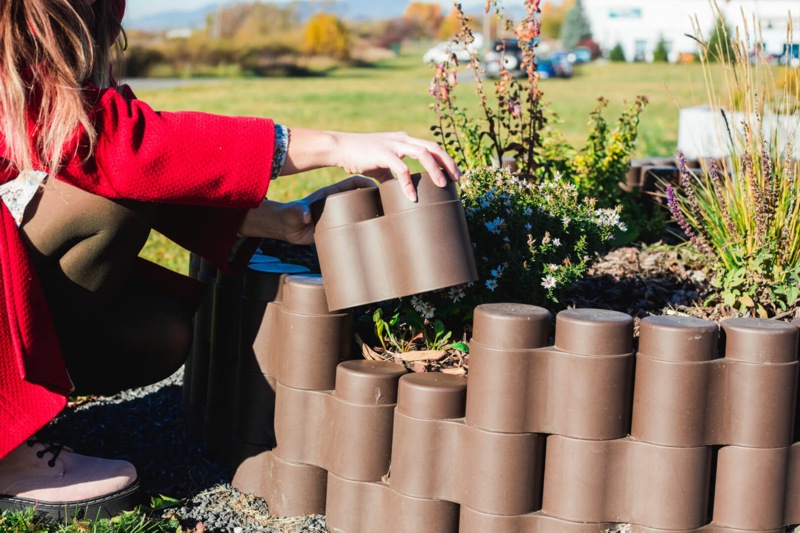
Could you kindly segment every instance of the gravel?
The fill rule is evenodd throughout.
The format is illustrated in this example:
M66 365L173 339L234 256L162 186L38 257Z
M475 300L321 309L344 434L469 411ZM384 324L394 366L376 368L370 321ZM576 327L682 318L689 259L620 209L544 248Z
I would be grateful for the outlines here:
M197 531L243 533L260 532L313 533L325 531L324 516L305 516L281 519L270 515L266 502L262 499L243 494L230 486L231 468L204 457L200 444L188 438L184 432L185 421L181 406L182 370L165 380L147 387L124 391L114 396L79 399L39 433L40 438L64 443L82 454L128 460L136 465L144 492L151 497L162 495L180 500L180 504L160 512L164 516L172 515L180 520L182 528Z

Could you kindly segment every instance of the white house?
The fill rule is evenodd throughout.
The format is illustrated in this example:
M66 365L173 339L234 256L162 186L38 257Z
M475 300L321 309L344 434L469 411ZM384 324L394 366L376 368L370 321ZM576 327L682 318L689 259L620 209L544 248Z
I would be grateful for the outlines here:
M590 22L594 40L598 42L602 50L606 53L620 43L628 60L649 61L658 42L662 39L666 42L671 62L677 60L682 53L697 53L697 43L685 34L694 34L694 20L708 40L716 18L708 0L584 0L583 5ZM755 41L754 21L760 28L766 54L779 55L783 53L790 17L798 31L791 42L800 43L800 0L717 0L729 27L743 27L746 19L752 37Z

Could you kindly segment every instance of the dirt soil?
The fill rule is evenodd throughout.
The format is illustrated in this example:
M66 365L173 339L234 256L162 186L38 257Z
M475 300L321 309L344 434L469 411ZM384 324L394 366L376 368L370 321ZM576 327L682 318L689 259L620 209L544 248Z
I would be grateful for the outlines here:
M698 257L687 250L659 244L644 246L631 246L615 249L604 255L590 268L587 277L570 290L564 301L569 307L610 309L627 313L634 317L638 329L638 321L645 317L664 314L689 316L718 322L724 319L741 316L736 310L721 304L706 304L709 294L711 276L706 265Z

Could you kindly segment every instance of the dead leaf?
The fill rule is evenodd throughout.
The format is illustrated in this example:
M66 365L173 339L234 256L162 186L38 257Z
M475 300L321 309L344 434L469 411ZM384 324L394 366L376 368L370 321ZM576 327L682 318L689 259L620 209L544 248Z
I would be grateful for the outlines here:
M444 350L419 350L415 351L410 351L393 354L398 358L405 362L424 361L437 361L443 358L448 353Z
M441 369L441 373L453 375L458 376L462 376L466 375L466 370L462 367L454 367L450 368L445 368Z
M423 362L418 361L410 364L407 368L413 372L418 373L422 373L427 372L427 365Z
M355 336L355 340L362 350L362 355L365 359L369 360L380 361L384 361L388 358L383 356L364 343L360 336L356 332Z

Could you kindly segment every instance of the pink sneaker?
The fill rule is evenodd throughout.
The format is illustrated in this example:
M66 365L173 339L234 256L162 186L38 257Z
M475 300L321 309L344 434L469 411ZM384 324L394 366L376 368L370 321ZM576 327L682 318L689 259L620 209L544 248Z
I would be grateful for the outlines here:
M33 439L18 447L0 461L0 510L33 508L46 513L60 521L66 521L74 517L93 519L113 517L125 510L131 510L138 502L138 477L134 466L126 461L104 459L80 455L63 445L43 443Z

